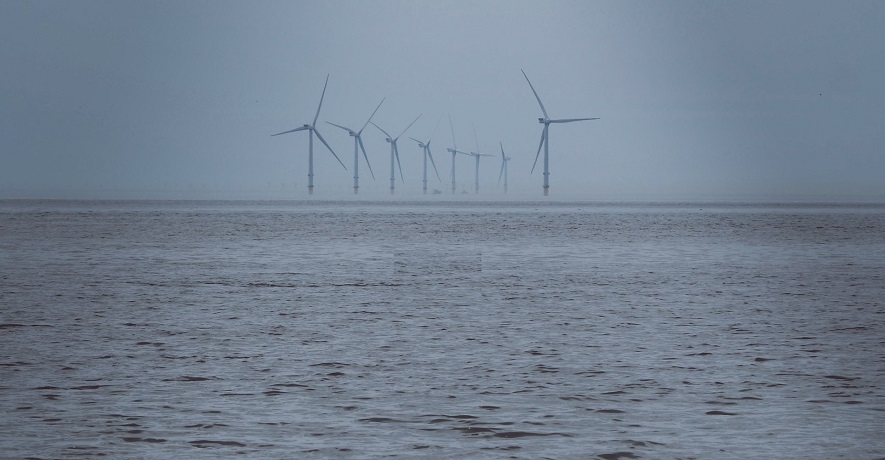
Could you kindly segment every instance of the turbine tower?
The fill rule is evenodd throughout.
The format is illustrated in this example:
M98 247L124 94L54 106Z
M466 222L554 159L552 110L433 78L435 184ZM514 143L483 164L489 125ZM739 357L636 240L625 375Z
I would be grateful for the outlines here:
M544 178L543 193L547 197L549 188L549 166L548 155L549 149L548 145L549 135L549 125L552 123L566 123L578 121L597 120L601 118L585 118L563 119L550 119L536 91L523 70L522 73L529 84L539 104L544 115L544 118L538 118L539 123L544 124L541 138L532 171L533 172L543 145L545 155L544 158Z
M479 194L478 193L479 189L479 161L482 156L492 156L494 155L479 153L479 149L478 140L476 133L475 124L474 127L474 134L476 145L476 152L471 152L467 154L474 157L476 161L475 164L475 193Z
M309 161L308 184L308 191L312 196L314 187L313 182L314 173L313 172L313 137L315 133L321 142L325 145L346 171L346 167L337 155L321 135L315 126L319 115L328 81L329 77L328 73L315 117L311 124L305 124L301 127L300 127L272 135L271 137L299 131L309 130L310 134L309 139Z
M409 138L413 140L418 143L418 146L423 149L423 192L426 196L427 192L427 161L428 157L429 157L434 170L441 183L441 180L430 150L430 144L432 139L427 139L427 142L423 142L412 137ZM435 132L438 122L431 134L431 138Z
M498 183L500 186L501 179L503 175L504 181L504 193L506 194L508 189L507 168L507 164L512 158L505 156L502 142L500 143L501 149L502 160Z
M386 141L391 144L390 183L390 189L392 195L395 189L395 176L394 159L399 168L401 179L404 180L398 153L397 142L400 137L422 116L420 115L411 123L397 136L393 137L373 122L371 122L374 126L387 136Z
M361 149L364 157L373 179L374 179L374 174L371 167L360 135L367 126L377 111L383 103L384 99L382 100L359 131L356 132L344 126L329 122L326 123L340 128L348 132L354 139L354 194L358 194L359 184L359 150Z
M455 194L456 192L456 188L455 171L456 173L455 164L455 158L458 153L469 155L465 152L458 150L455 140L455 136L452 123L451 116L449 116L450 126L452 134L453 140L453 148L447 148L447 151L452 154L452 164L451 175L452 193Z

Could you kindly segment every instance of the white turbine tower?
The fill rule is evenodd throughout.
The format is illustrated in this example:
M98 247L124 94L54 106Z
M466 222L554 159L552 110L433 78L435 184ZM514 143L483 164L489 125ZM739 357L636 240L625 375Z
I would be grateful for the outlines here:
M474 127L474 133L476 145L476 151L467 153L476 159L475 163L475 193L479 194L478 193L479 189L479 161L482 156L492 156L494 155L481 153L479 151L478 138L477 138L475 126Z
M538 119L539 123L544 124L541 138L532 171L533 172L543 145L544 149L544 178L543 193L547 197L549 188L549 166L548 155L549 149L548 145L549 135L549 125L552 123L566 123L578 121L597 120L601 118L585 118L563 119L550 119L543 104L524 71L522 72L530 86L542 110L544 117Z
M356 132L344 126L329 122L326 123L340 128L348 132L354 139L354 194L358 194L359 184L359 150L361 149L364 157L373 179L374 179L374 174L371 167L360 135L370 122L374 115L383 103L384 99L382 100L359 131Z
M327 76L322 94L314 120L311 124L305 124L301 127L275 134L271 135L274 136L300 131L309 130L310 134L309 139L309 160L308 183L308 190L309 194L313 194L313 179L314 175L313 170L313 135L315 134L320 140L329 150L346 171L346 167L337 155L321 135L315 126L319 115L328 81L329 75Z
M439 181L441 180L434 162L430 148L431 139L428 139L425 143L412 137L409 138L416 142L417 142L419 147L423 149L423 193L427 195L427 164L428 156ZM438 122L431 134L431 138L435 132Z
M504 181L504 192L506 195L508 188L507 168L507 164L512 158L505 156L502 142L500 143L501 149L502 160L498 183L500 186L501 179L503 175Z
M456 192L456 177L455 160L458 153L469 155L468 153L461 151L457 149L451 116L449 116L450 126L452 134L453 140L453 148L447 148L447 151L452 154L452 164L451 175L452 193L455 194Z
M390 190L393 195L395 188L395 175L394 160L399 168L401 179L404 180L398 153L397 142L400 137L422 116L420 115L411 123L397 136L393 137L373 122L371 122L374 126L387 136L386 141L391 144L391 158L390 169L391 173L390 178Z

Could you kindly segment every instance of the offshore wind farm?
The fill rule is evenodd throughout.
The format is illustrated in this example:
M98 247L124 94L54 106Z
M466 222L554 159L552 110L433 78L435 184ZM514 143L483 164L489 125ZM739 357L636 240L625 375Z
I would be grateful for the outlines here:
M0 107L0 197L298 199L309 187L322 199L351 196L356 182L360 199L389 199L388 167L390 144L371 126L361 133L359 172L343 155L357 143L327 121L358 131L381 98L388 97L372 120L394 135L420 112L426 114L405 134L424 140L436 120L452 116L460 150L474 150L470 129L474 123L480 132L480 152L497 154L502 141L508 156L508 199L543 197L545 178L551 199L599 200L878 201L885 195L881 179L885 161L879 152L885 69L881 48L883 5L865 0L843 10L820 0L809 6L794 0L765 4L632 4L606 0L536 4L526 0L408 5L398 0L347 4L267 4L254 8L230 3L205 12L206 0L179 4L142 4L130 12L125 5L86 0L78 7L58 5L50 11L21 1L0 6L4 35L0 52L8 83ZM398 198L423 196L423 158L400 151L403 176L394 183ZM435 187L451 195L450 133L441 128L432 149L443 185L428 181L428 198ZM503 199L503 173L480 160L480 193L473 199ZM475 161L455 160L455 194L475 194ZM299 127L308 132L268 136ZM601 120L553 123L571 117ZM321 81L331 74L323 99ZM329 152L324 139L346 168Z
M358 158L361 148L367 165L371 169L369 160L362 142L361 133L369 123L386 136L384 140L390 145L390 194L395 194L396 172L398 167L401 180L405 181L402 169L397 143L400 137L420 119L420 114L395 138L372 120L386 97L385 97L358 132L332 122L328 123L346 131L354 138L354 195L359 191ZM538 122L544 125L534 164L530 172L534 171L542 146L544 151L543 164L543 196L549 195L549 125L556 123L568 123L578 121L600 120L600 117L590 118L550 119L541 100L524 71L522 72L544 115ZM449 114L449 122L453 139L451 148L447 149L452 155L451 178L452 193L456 194L456 156L460 154L472 157L475 161L474 174L474 193L479 195L480 185L480 158L495 156L481 152L474 122L473 131L476 151L458 151L455 139L454 127ZM313 173L313 138L314 132L337 160L337 155L316 130L315 126L319 115L329 78L328 74L313 123L291 130L276 134L272 136L305 130L310 130L308 174L308 193L312 195L314 190ZM430 138L426 143L411 137L423 151L423 171L422 188L423 194L427 195L427 160L429 159L438 179L439 175L430 151ZM500 176L505 173L507 163L512 158L504 156L502 143L501 145L502 163ZM505 177L503 194L507 192L507 181ZM433 131L435 132L438 122Z

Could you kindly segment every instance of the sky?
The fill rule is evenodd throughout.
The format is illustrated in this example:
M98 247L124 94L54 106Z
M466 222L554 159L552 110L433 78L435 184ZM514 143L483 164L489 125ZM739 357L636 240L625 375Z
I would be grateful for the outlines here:
M879 1L526 1L256 1L0 0L0 198L307 198L308 133L270 135L312 122L328 74L329 80L317 128L345 164L346 171L320 142L314 142L315 197L348 196L353 186L353 140L326 121L359 129L384 97L373 122L394 134L422 115L398 143L404 179L396 176L397 196L421 196L422 152L409 135L430 142L441 181L431 172L429 187L450 194L452 134L459 149L494 154L480 161L480 199L502 199L500 145L509 157L509 197L538 197L542 191L541 158L532 174L542 129L540 109L521 70L529 76L551 118L599 117L599 120L550 125L550 196L590 200L885 201L885 2ZM389 197L390 150L381 132L369 124L362 134L375 178L360 164L360 197ZM456 158L457 191L473 194L475 162L466 156Z

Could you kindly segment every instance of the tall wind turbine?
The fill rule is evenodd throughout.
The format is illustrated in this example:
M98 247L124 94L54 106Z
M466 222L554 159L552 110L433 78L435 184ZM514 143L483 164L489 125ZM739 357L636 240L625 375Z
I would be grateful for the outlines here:
M370 122L374 115L383 103L384 99L382 100L359 131L356 132L344 126L329 122L326 123L340 128L348 132L354 139L354 194L358 194L359 184L359 150L361 149L364 157L373 179L374 179L374 174L370 165L361 137L362 132Z
M441 180L434 162L430 148L431 139L429 139L425 142L423 142L415 138L411 137L409 138L418 143L418 146L423 149L423 193L427 195L427 161L429 157L434 170L441 183ZM431 138L435 132L438 122L431 134Z
M500 143L501 149L502 160L498 183L500 186L501 179L503 175L504 181L504 192L506 195L508 189L507 168L507 164L512 158L505 156L502 142Z
M310 134L309 139L309 161L308 184L308 190L309 194L313 194L314 187L313 182L314 173L313 172L313 137L315 133L321 142L325 145L346 171L346 167L337 155L321 135L315 126L320 112L329 77L328 73L315 117L311 124L305 124L301 127L275 134L271 137L299 131L309 130Z
M395 176L394 159L399 168L401 179L404 180L398 153L397 142L400 137L422 116L420 115L411 123L397 136L393 137L373 122L370 122L387 136L386 141L391 144L391 158L390 169L391 173L390 178L390 190L393 195L395 188Z
M475 165L475 193L478 193L479 189L479 161L482 156L492 156L494 155L481 153L479 151L478 139L476 133L475 124L474 126L474 135L476 143L476 151L467 153L476 159Z
M452 154L452 164L451 175L452 193L455 194L456 192L456 188L455 171L456 173L455 164L455 160L458 153L462 154L469 155L468 153L461 151L457 149L451 116L449 116L450 126L452 134L453 142L453 148L447 148L447 151Z
M566 123L578 121L597 120L601 118L586 118L564 119L550 119L537 93L523 70L522 72L534 94L539 104L544 115L544 118L538 118L539 123L544 124L541 138L532 171L534 170L542 145L544 148L544 178L543 193L547 197L549 188L549 168L548 155L549 149L548 145L549 137L549 125L552 123Z

